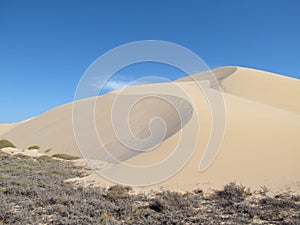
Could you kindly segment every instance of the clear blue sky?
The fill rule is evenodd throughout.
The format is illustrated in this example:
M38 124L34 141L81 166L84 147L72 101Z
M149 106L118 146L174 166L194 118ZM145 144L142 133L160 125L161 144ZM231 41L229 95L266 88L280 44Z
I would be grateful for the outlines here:
M37 115L61 104L72 101L77 84L86 69L94 60L107 51L119 45L134 41L154 39L174 42L190 49L201 57L212 68L229 65L236 65L260 69L300 78L300 0L257 0L245 1L241 0L205 1L198 0L190 1L146 0L108 1L100 0L96 1L82 0L25 0L0 0L0 68L1 84L0 99L1 103L0 118L0 123L18 121ZM153 66L155 73L159 73L160 67ZM181 75L174 71L174 79Z

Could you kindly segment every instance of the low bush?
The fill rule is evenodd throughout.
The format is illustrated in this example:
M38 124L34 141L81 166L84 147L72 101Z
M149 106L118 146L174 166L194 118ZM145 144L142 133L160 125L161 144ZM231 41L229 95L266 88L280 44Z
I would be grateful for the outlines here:
M48 153L53 149L51 148L44 150L44 153Z
M243 201L245 198L251 194L249 189L242 185L239 185L233 182L230 183L224 186L223 190L217 191L216 191L214 195L218 198L220 199L231 200L229 201L239 202Z
M128 193L132 188L128 186L117 185L113 185L115 186L111 186L107 191L106 196L107 199L114 200L123 198L127 198L128 197Z
M1 139L3 140L0 140L0 149L9 147L14 148L16 148L16 146L12 143L9 141L5 139Z
M149 205L149 208L157 212L159 212L163 211L166 207L165 203L160 199L158 198L154 198L156 199L153 199Z
M34 145L27 148L30 150L35 150L33 149L38 150L41 148L38 146L38 145Z
M52 160L51 157L50 157L46 155L41 155L43 156L38 157L39 161L48 161Z

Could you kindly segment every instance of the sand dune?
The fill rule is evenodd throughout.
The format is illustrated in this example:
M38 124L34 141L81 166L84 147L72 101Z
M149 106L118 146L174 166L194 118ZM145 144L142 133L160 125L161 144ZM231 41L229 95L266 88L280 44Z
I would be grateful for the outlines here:
M12 129L18 125L18 123L10 123L8 124L0 124L0 135L5 133Z
M164 167L157 167L147 172L156 176L166 170L178 170L178 172L168 180L147 188L166 187L184 190L206 185L210 186L219 185L232 181L236 181L256 188L265 185L275 189L289 187L300 193L300 166L299 162L300 153L299 148L300 132L300 105L297 100L300 96L300 81L298 80L262 71L237 67L225 67L212 70L217 79L211 79L209 71L193 75L174 82L134 86L122 90L118 90L100 97L81 100L79 104L83 107L88 107L96 101L95 114L95 120L97 135L92 131L88 129L88 124L83 121L78 121L75 125L77 129L84 131L77 135L81 138L87 140L81 145L91 150L84 156L94 160L100 160L117 165L119 160L125 160L128 165L142 166L149 165L165 160ZM5 133L0 134L1 138L6 138L10 140L19 148L26 148L31 145L38 144L44 149L53 148L49 154L64 153L81 156L74 136L72 121L72 102L56 108L14 128ZM222 121L213 124L212 109L213 104L223 98L226 115L224 138L218 155L208 169L203 172L199 172L199 165L211 136L211 130L223 130ZM136 137L143 139L151 138L141 144L128 133L120 130L124 135L120 138L128 144L144 148L152 148L152 150L144 153L134 151L129 147L119 142L112 124L112 115L120 112L113 107L126 108L126 103L132 101L138 97L145 97L133 106L128 117L129 125ZM190 158L187 149L193 148L195 143L195 151L182 170L174 162ZM125 183L130 181L130 169L124 167L119 177ZM105 184L111 183L100 177L92 175L89 179ZM155 117L163 118L166 131L160 121L155 121L149 129L148 124ZM98 136L109 152L102 151L103 146L99 144ZM156 94L165 100L154 97L146 97L150 94ZM218 84L224 91L221 96ZM199 133L192 132L200 126ZM125 121L122 117L117 123ZM185 140L184 144L180 144L180 140ZM138 173L132 176L143 176ZM160 135L163 130L166 134ZM173 154L176 147L177 153Z
M300 104L295 100L299 95L300 80L282 76L277 74L267 72L258 70L239 67L224 67L213 70L215 76L219 82L221 87L224 92L241 97L276 107L282 109L297 113L300 113ZM211 79L211 71L199 73L185 78L180 79L176 82L196 81L200 80ZM211 85L215 87L215 84Z
M30 118L19 122L11 123L4 124L0 124L0 137L3 134L16 127L23 123L30 121L33 118Z

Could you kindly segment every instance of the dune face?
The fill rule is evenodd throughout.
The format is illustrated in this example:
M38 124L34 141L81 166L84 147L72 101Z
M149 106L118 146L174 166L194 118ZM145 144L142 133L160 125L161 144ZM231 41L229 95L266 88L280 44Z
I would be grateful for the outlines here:
M224 67L200 73L169 83L164 83L133 86L98 97L78 101L73 111L73 103L61 106L19 125L0 136L11 141L19 148L25 148L34 144L40 145L42 149L53 148L49 154L64 153L80 156L82 155L89 160L96 160L115 165L112 170L106 172L107 177L117 176L120 182L129 184L138 177L143 185L148 185L152 188L160 186L186 190L205 185L221 185L234 180L255 188L265 185L275 189L289 187L296 192L300 192L299 142L300 138L300 105L298 100L300 96L300 81L298 80L262 71L237 67ZM217 105L222 96L225 110L215 111L220 117L224 116L224 124L215 118L212 111L214 101ZM205 156L214 161L203 172L199 171L201 161ZM163 177L170 174L168 179L151 186L151 178ZM215 148L220 144L219 152L207 152L207 146L212 144ZM136 99L143 98L130 107L129 114L121 112ZM141 168L150 167L140 173L133 171L128 165ZM79 110L95 106L95 111L83 113ZM104 183L110 183L99 175L92 178ZM222 137L212 135L213 131L218 131L225 130ZM79 113L82 117L74 122L74 114ZM210 78L214 72L216 79ZM93 120L84 120L92 116Z
M77 115L80 115L80 121L74 120L74 129L77 131L76 136L79 147L89 149L89 151L81 151L85 158L89 160L98 160L116 164L124 161L146 151L150 151L157 147L165 140L180 130L191 119L193 112L193 108L187 101L181 98L167 95L154 96L142 95L135 96L131 95L125 95L117 96L112 94L107 101L107 97L101 97L94 102L83 101L79 102L74 109L73 118ZM82 120L82 114L89 112L87 104L92 104L92 109L95 102L95 121L96 128L95 132L90 132L89 122L93 123L94 121L86 120ZM125 108L130 105L129 109ZM134 103L131 107L130 103ZM117 105L116 109L113 105ZM178 112L176 109L180 109Z
M299 93L300 80L281 76L274 74L262 71L256 70L251 70L243 68L238 68L234 73L227 78L221 81L221 85L224 91L231 94L275 107L281 109L300 114L300 105L298 100L300 92Z
M0 124L0 135L1 135L7 132L17 126L19 125L16 123L11 123L9 124Z

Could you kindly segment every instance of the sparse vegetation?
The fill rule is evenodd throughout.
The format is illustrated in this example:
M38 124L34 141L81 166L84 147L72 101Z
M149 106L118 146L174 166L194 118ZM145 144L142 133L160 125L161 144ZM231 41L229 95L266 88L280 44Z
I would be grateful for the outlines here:
M33 149L38 150L40 149L40 146L36 145L34 145L27 148L30 150L35 150Z
M86 169L75 166L71 161L55 160L51 157L43 156L36 159L19 155L10 155L0 151L0 198L0 224L133 224L298 224L300 216L300 197L289 192L270 197L265 187L262 193L254 193L243 186L232 183L227 185L221 190L208 194L199 189L193 192L181 193L166 191L150 194L130 194L131 188L118 185L113 186L107 189L90 187L84 187L64 181L74 177L79 177L86 173Z
M80 157L68 155L69 154L55 154L51 156L54 158L55 158L67 160L75 160L80 159Z
M217 191L215 193L215 197L220 200L231 201L236 202L240 202L244 200L247 196L251 195L251 193L249 189L242 185L239 185L233 182L230 183L224 186L223 190Z
M16 146L12 143L9 141L5 139L1 139L3 140L0 140L0 149L9 147L14 148L16 148Z

